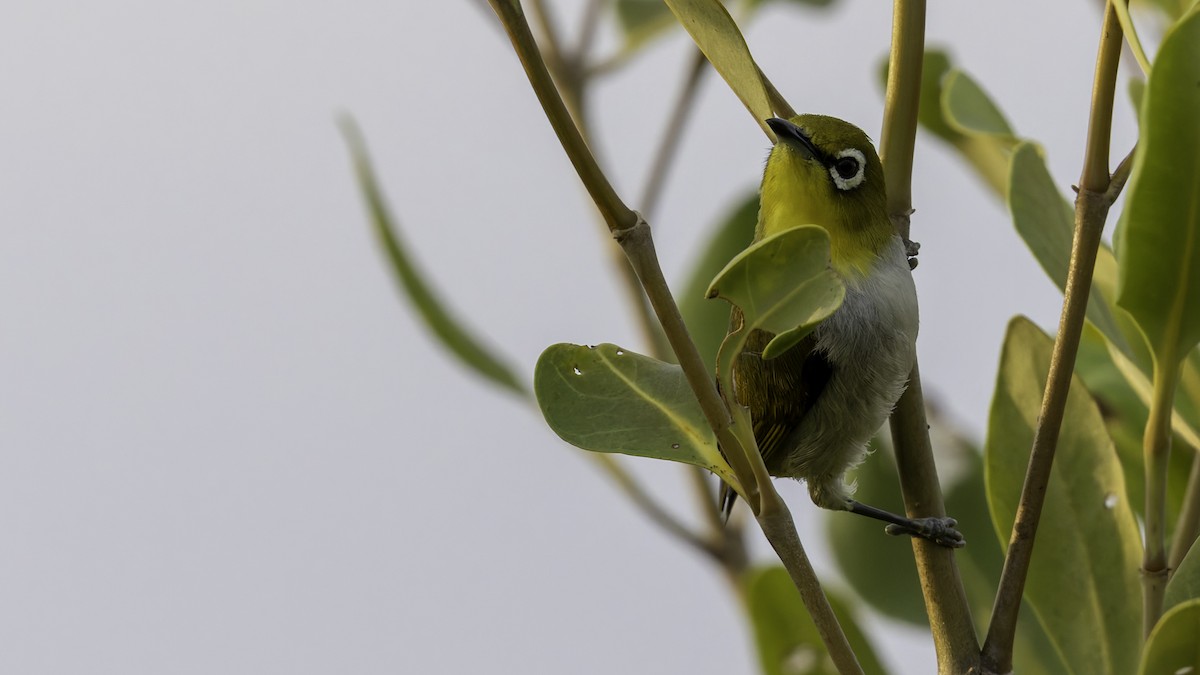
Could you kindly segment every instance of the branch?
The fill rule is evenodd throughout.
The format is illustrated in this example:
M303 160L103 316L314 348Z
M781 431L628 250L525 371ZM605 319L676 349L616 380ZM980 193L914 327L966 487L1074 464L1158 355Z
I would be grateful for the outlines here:
M1108 168L1112 110L1117 70L1122 44L1122 33L1113 5L1110 1L1106 8L1098 51L1085 156L1075 207L1075 229L1059 327L1055 341L1038 424L987 635L983 649L983 663L993 672L1010 673L1012 666L1012 650L1019 610L1070 386L1092 280L1093 270L1105 221L1112 203L1109 192L1112 182Z
M729 453L745 452L733 430L730 413L717 391L714 379L690 338L661 270L646 221L622 202L604 176L570 116L548 72L531 34L518 0L489 0L509 36L533 87L561 143L617 241L625 252L642 285L676 355L682 370L719 442ZM841 673L856 674L862 671L805 555L786 507L768 479L757 498L760 524L795 582L835 664Z
M911 181L924 46L925 0L895 0L893 29L881 146L887 188L888 212L903 239L908 242L911 201ZM912 545L931 626L940 673L966 673L979 664L979 650L964 589L952 550L914 537ZM899 401L890 421L906 512L909 517L946 516L930 443L918 365L914 364L907 389Z

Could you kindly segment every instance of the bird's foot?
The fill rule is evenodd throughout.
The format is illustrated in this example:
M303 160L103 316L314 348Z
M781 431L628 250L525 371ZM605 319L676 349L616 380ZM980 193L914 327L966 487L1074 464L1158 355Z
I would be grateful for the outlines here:
M924 518L911 519L905 524L888 524L885 529L888 534L895 536L909 535L922 538L942 546L950 548L962 548L965 544L965 538L956 528L957 522L954 518L946 517L928 517Z

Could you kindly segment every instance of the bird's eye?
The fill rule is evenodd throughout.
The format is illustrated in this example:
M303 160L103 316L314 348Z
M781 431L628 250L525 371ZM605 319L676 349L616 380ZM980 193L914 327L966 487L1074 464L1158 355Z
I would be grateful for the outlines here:
M841 190L846 191L856 188L863 183L865 176L865 157L862 152L855 148L846 148L836 154L833 162L829 167L829 171L836 187Z
M852 157L843 157L834 164L837 172L841 178L848 180L854 177L858 170L859 163Z

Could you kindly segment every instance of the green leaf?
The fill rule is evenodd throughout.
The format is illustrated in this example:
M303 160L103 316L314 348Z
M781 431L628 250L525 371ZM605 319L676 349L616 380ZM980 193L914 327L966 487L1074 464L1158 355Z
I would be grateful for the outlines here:
M713 434L680 367L624 350L610 343L592 347L561 343L546 348L535 366L534 388L539 406L548 424L563 441L585 450L662 459L695 465L712 471L731 484L737 484L729 467L717 448Z
M1194 543L1169 580L1165 590L1163 608L1164 613L1168 611L1173 607L1190 600L1200 599L1200 547Z
M1173 608L1162 617L1149 636L1139 671L1139 675L1183 675L1200 672L1200 628L1200 600L1191 600Z
M669 9L661 0L615 0L614 5L617 22L625 37L625 50L633 50L645 45L658 36L666 33L668 29L676 25Z
M982 88L965 73L959 70L952 70L944 76L941 103L943 115L948 125L960 133L967 135L984 135L993 136L1010 141L1016 141L1015 134L1002 113Z
M837 675L837 671L827 653L816 627L804 606L799 594L785 569L776 566L749 570L742 579L763 673L767 675ZM867 675L882 674L886 672L864 634L859 628L846 602L827 590L826 595L853 652Z
M978 84L962 71L953 67L952 60L943 50L929 49L925 54L922 76L918 121L923 128L953 146L997 195L1003 197L1007 192L1008 173L1010 152L1017 139L1001 112ZM885 61L881 70L880 82L886 84L887 65Z
M1141 602L1138 572L1141 554L1140 535L1127 499L1123 476L1097 406L1076 377L1070 390L1025 591L1026 598L1071 673L1093 675L1129 673L1135 668L1140 646ZM1014 520L1040 410L1052 346L1051 340L1028 320L1020 316L1010 323L1004 346L996 391L991 409L985 459L988 503L999 540L1006 546Z
M1147 336L1157 364L1164 373L1174 371L1182 359L1200 342L1200 123L1200 33L1200 11L1194 11L1166 34L1147 83L1140 120L1140 135L1117 242L1120 271L1117 303L1129 311Z
M347 116L341 120L341 128L350 153L358 181L373 227L386 254L390 267L400 286L430 330L440 339L441 343L467 367L495 384L524 396L529 394L527 387L502 360L470 333L464 324L452 316L445 303L439 299L411 258L400 236L398 225L390 214L367 154L365 144L356 123Z
M792 228L758 241L733 259L715 278L706 294L708 298L721 297L741 308L745 319L744 335L754 328L777 334L763 352L763 358L772 358L779 354L839 308L845 295L845 286L830 266L829 234L822 228L812 224Z
M765 125L765 120L772 116L772 107L759 70L737 25L719 0L664 0L710 62L768 135L773 138L773 134Z
M711 281L731 259L748 246L752 240L757 220L759 205L758 195L756 191L740 201L727 213L710 238L702 252L695 260L679 300L680 311L705 363L712 365L716 363L717 351L729 328L730 309L726 304L707 300L706 294Z
M1033 143L1021 142L1013 150L1011 163L1009 205L1015 227L1041 267L1061 291L1065 289L1074 227L1074 209L1060 194L1037 147ZM1094 286L1090 292L1087 317L1106 337L1124 351L1130 351L1106 302Z
M917 626L928 626L928 615L921 592L911 544L906 538L883 536L883 526L876 521L839 512L827 512L825 519L825 528L837 568L859 597L885 616ZM846 477L856 485L855 498L862 502L895 513L904 513L904 505L899 492L899 484L894 456L881 436L872 442L872 454ZM960 521L960 531L967 532L966 524Z

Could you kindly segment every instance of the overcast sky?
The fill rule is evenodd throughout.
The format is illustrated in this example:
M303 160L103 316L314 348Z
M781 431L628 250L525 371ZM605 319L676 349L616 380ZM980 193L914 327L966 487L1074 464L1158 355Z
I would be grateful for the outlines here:
M746 673L754 669L746 628L715 570L648 525L577 452L556 439L526 404L482 386L446 358L399 297L368 229L334 119L343 110L358 117L405 235L443 295L526 376L544 346L561 341L639 346L595 216L543 117L507 42L472 1L10 2L0 26L0 630L0 671L8 673ZM924 244L916 278L923 311L919 348L926 389L975 437L982 436L1004 324L1020 312L1053 329L1059 297L1018 240L1004 211L944 147L922 138L916 154L914 238ZM929 42L946 46L1001 104L1019 133L1045 143L1051 169L1064 193L1079 174L1099 20L1097 2L929 3ZM763 68L798 109L844 117L878 137L882 99L873 74L887 47L890 18L886 3L843 0L830 12L770 4L747 33ZM678 281L712 221L757 182L769 144L726 87L707 79L654 227L667 276ZM595 90L593 113L602 157L633 207L690 50L679 33ZM929 637L872 619L884 657L898 674L932 672ZM783 486L822 574L837 580L821 542L821 523L800 484ZM631 461L661 499L687 514L693 503L678 469ZM1135 134L1129 106L1118 101L1114 153L1125 153ZM558 13L572 27L581 3L575 0Z

